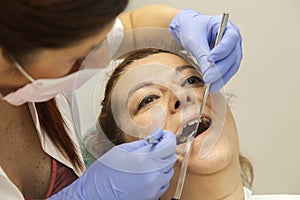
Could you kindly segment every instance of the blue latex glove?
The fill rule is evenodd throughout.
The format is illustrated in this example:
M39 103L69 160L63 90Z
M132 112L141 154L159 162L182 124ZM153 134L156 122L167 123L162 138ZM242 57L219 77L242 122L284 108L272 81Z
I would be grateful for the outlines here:
M83 175L72 184L48 199L55 200L75 199L92 200L120 200L118 199L127 200L157 200L166 191L169 186L169 182L172 177L174 172L173 167L176 161L175 148L176 150L176 142L174 134L170 132L157 129L151 135L148 139L154 140L155 142L151 144L146 139L116 146L101 157L89 167Z
M175 16L170 25L170 32L177 42L183 46L186 50L190 51L197 60L205 82L206 83L211 83L210 92L214 93L220 90L237 71L240 65L242 57L242 39L238 28L229 20L222 38L219 44L215 48L214 46L220 25L222 16L207 16L190 9L185 9ZM215 63L212 67L211 63Z

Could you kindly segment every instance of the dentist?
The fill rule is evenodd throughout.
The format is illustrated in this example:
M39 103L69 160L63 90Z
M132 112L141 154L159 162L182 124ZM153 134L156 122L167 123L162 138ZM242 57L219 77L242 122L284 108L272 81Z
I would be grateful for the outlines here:
M218 91L222 86L220 82L226 83L238 69L242 57L241 38L238 28L230 22L223 37L221 44L211 50L210 45L214 43L220 22L220 16L206 16L189 9L181 11L162 5L146 6L130 12L119 15L127 7L127 0L46 0L42 1L28 0L0 0L0 137L0 199L140 199L158 199L167 189L173 174L173 166L176 160L175 152L176 142L172 133L162 130L157 130L151 135L161 141L157 144L151 144L144 140L117 146L95 162L89 169L85 170L80 150L81 142L77 139L70 109L67 101L63 94L73 89L76 74L81 72L81 85L94 74L82 71L77 72L86 55L103 41L108 34L149 26L170 28L171 33L180 44L195 55L202 66L207 66L213 62L219 71L218 75L211 74L210 69L201 69L204 73L204 80L215 85L211 92ZM127 157L130 163L120 163L115 167L105 164L110 158L113 162L115 156L120 154ZM139 166L146 169L139 172L132 171L129 166ZM182 35L194 39L196 43L186 43ZM143 159L134 159L136 152L144 154Z

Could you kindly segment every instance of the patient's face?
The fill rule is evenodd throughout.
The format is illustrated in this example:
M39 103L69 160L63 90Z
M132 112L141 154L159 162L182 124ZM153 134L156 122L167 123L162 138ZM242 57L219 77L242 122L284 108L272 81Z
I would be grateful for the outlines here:
M114 104L122 105L126 105L131 120L135 125L128 128L128 117L124 117L124 111L121 107L117 109L116 117L120 118L118 123L121 127L126 127L125 130L125 140L128 142L139 139L132 133L137 132L142 132L143 128L134 128L137 127L144 127L149 135L153 127L159 126L176 134L180 134L188 124L192 124L193 121L197 121L198 117L199 108L201 104L204 90L203 83L201 76L193 66L178 56L166 53L158 53L136 61L128 66L124 74L122 74L116 85L126 85L130 88L127 93L118 86L118 90L117 95L113 98ZM210 127L199 129L193 145L190 159L188 169L194 173L208 174L213 173L226 167L231 161L234 156L238 157L238 142L236 129L232 115L227 108L224 124L219 131L220 132L211 147L212 148L206 156L201 155L201 146L205 143L205 139L209 134L213 135L214 130ZM212 100L208 98L204 112L204 120L208 120L213 124L217 124L211 116L213 112L218 116L218 110L214 110L212 104ZM138 71L144 67L148 67L142 79L139 72L136 78L133 72ZM177 149L179 153L185 148L185 144L180 144ZM157 71L158 65L165 70ZM151 64L156 67L151 68ZM126 73L131 75L126 77Z

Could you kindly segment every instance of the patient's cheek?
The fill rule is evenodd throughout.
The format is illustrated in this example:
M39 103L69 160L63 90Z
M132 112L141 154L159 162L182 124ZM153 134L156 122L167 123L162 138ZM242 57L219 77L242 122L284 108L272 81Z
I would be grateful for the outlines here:
M143 127L145 127L150 125L152 120L151 119L151 115L150 117L149 113L144 113L138 116L133 118L134 122L135 120L136 125Z
M123 120L121 124L121 128L123 132L127 133L134 137L143 138L144 138L151 134L155 129L164 127L166 119L165 109L161 106L159 105L155 105L148 109L136 114L135 116L131 117L123 116Z

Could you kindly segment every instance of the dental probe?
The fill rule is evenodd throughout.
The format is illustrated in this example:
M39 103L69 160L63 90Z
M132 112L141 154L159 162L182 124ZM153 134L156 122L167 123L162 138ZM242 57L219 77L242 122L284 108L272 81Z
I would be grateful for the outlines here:
M193 142L199 126L202 120L201 119L206 102L208 96L210 85L211 84L205 84L205 89L199 113L199 120L197 124L196 129L188 136L186 146L186 151L184 155L180 172L176 189L174 197L170 200L180 200L180 199L182 192L185 178L187 169L188 162ZM222 18L221 24L218 33L214 46L215 46L219 43L221 39L228 21L229 15L229 13L225 12L224 12ZM214 63L210 63L210 67L213 66Z
M214 47L215 46L220 42L226 26L228 21L229 15L229 13L225 12L224 11L221 24L219 28L218 34L215 43ZM201 119L204 109L209 92L210 86L210 84L205 84L205 90L203 96L201 105L199 113L199 119L198 124L196 129L197 131L198 127L202 120ZM210 67L214 65L214 63L212 63L211 62Z

